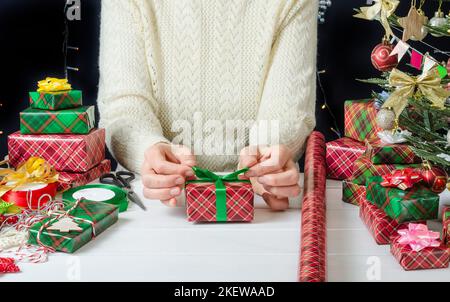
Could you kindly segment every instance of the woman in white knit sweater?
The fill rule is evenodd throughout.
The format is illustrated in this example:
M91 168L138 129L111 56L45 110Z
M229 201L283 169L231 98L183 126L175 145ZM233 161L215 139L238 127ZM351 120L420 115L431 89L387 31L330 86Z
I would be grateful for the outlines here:
M317 25L317 0L102 0L100 78L98 102L101 118L100 123L107 131L107 142L109 149L121 165L130 170L141 173L147 198L160 200L173 206L187 177L192 175L191 166L196 165L216 171L235 170L239 165L252 167L246 176L251 177L256 190L274 210L285 209L288 205L288 198L299 194L297 161L303 151L305 140L315 126L315 88Z

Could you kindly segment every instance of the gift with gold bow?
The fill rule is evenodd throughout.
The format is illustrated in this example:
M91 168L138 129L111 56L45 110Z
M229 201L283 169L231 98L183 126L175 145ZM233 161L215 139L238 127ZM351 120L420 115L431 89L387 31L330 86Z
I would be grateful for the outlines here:
M76 108L82 106L82 91L78 90L73 90L71 84L65 79L51 78L49 77L44 80L38 82L38 90L29 93L30 105L32 109L53 110L51 111L65 109Z
M450 91L445 90L442 86L440 77L434 68L427 73L420 76L411 76L397 69L394 69L389 76L389 86L396 88L391 94L382 107L394 110L397 119L408 105L410 98L417 97L423 97L430 101L433 106L439 109L444 109L446 100L450 95Z
M248 169L243 169L227 175L218 175L206 169L202 169L194 166L193 170L197 178L192 180L188 180L185 188L186 192L186 203L188 220L192 222L249 222L253 220L254 210L253 202L254 200L254 194L252 186L249 180L239 178L239 176L248 171Z
M388 19L395 11L399 5L400 1L396 0L374 0L374 4L369 7L361 7L360 10L354 17L369 20L379 20L383 26L385 30L387 38L390 38L393 34L392 30L389 23Z
M56 192L58 179L58 175L54 168L48 164L44 159L33 157L18 166L16 170L8 169L0 170L0 198L5 201L24 208L30 208L34 209L42 206L56 196Z

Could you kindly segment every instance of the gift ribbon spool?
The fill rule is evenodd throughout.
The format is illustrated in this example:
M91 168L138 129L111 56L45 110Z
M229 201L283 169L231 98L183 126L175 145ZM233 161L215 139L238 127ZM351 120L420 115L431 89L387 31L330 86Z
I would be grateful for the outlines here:
M127 211L128 207L128 202L127 193L122 189L116 186L101 184L93 184L91 185L81 186L69 190L63 193L63 199L68 201L75 202L81 198L83 198L86 200L93 201L102 202L110 204L115 205L119 208L119 212L123 212Z
M22 208L37 209L41 208L48 202L52 200L56 196L57 188L57 183L52 183L48 184L42 183L33 183L21 186L9 191L2 196L2 199L7 202L12 203Z

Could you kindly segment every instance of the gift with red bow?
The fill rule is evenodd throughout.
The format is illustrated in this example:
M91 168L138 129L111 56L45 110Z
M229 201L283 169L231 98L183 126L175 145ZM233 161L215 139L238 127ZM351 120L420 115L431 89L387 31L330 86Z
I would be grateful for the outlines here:
M425 224L418 224L410 223L407 229L398 230L398 235L392 241L391 248L391 252L405 270L433 269L444 268L448 268L450 261L450 255L449 251L442 243L439 239L440 235L439 232L430 231Z

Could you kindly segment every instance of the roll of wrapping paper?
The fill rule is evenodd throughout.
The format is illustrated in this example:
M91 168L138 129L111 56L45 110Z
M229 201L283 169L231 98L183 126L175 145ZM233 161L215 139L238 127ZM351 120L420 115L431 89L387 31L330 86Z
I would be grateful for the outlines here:
M101 184L93 184L91 185L81 186L69 190L63 193L63 199L69 201L74 202L81 198L91 201L96 201L116 205L121 213L127 211L128 207L128 201L127 194L124 190L119 187L111 185Z
M326 192L325 140L324 136L318 132L313 132L307 142L305 162L304 183L304 193L302 205L302 218L301 239L299 277L300 282L326 282L326 209L325 190Z

